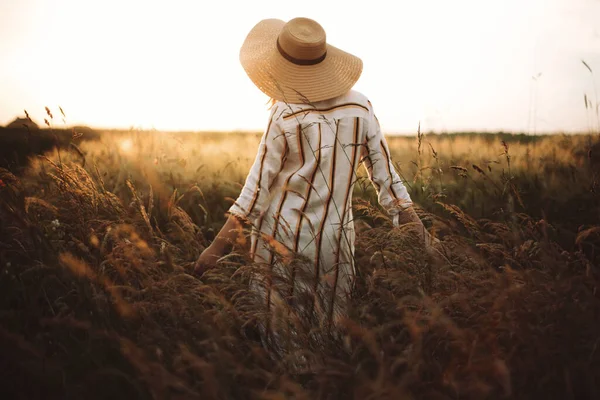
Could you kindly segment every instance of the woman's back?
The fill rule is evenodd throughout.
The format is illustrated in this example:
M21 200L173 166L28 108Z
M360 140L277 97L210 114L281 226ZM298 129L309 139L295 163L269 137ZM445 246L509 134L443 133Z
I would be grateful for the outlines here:
M252 239L252 252L256 261L273 265L283 272L288 270L284 264L290 254L297 254L305 259L299 275L294 276L295 288L312 290L324 287L333 301L337 295L348 295L353 277L354 232L351 207L353 186L357 179L356 170L363 160L370 176L379 192L382 205L391 210L403 201L410 202L409 196L391 165L388 148L380 130L371 105L365 96L355 91L351 91L346 94L332 99L311 104L287 104L281 101L275 104L255 162L240 196L230 212L249 219L256 229ZM273 239L277 242L279 251L273 251Z

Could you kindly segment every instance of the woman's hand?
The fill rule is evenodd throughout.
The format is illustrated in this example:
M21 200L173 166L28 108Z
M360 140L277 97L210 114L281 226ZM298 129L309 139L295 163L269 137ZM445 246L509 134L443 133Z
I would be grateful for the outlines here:
M195 263L194 268L194 273L198 278L202 276L207 270L215 268L217 265L218 260L222 257L221 251L220 251L212 245L209 245L201 254Z
M426 246L426 250L428 254L437 264L441 264L444 262L442 257L443 253L443 247L442 243L439 239L434 237L427 233Z
M432 236L428 233L425 227L412 206L404 210L395 216L393 222L396 227L411 223L414 227L409 231L417 236L424 245L427 253L435 259L439 259L439 254L442 249L441 242L439 239Z
M243 225L241 220L234 216L230 216L210 246L207 247L202 253L194 265L194 274L198 277L200 277L208 270L216 267L218 260L231 250L232 244L237 242L241 235L243 235Z

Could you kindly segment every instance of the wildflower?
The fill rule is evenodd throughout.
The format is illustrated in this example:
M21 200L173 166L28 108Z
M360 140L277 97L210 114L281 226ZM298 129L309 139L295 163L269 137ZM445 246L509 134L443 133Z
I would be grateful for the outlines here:
M5 184L4 181L0 179L0 187L5 187L6 186L6 182Z
M52 226L56 228L59 227L60 227L60 223L58 219L56 219L51 222Z

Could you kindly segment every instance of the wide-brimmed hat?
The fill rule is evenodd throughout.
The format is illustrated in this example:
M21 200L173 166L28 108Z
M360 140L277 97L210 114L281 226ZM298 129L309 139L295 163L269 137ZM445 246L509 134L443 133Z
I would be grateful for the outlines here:
M327 43L324 28L314 20L306 18L296 18L287 22L277 19L266 19L259 22L249 33L240 51L240 61L247 74L258 88L273 99L290 103L311 103L336 97L349 91L360 77L362 70L362 60Z

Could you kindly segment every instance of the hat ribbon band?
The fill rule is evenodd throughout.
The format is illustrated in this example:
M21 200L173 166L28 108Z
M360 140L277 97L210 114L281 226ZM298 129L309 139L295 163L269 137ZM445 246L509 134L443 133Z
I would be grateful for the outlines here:
M292 56L285 52L285 51L281 46L278 39L277 42L277 48L280 54L287 60L297 65L315 65L321 63L326 57L327 51L319 57L314 59L299 59Z

